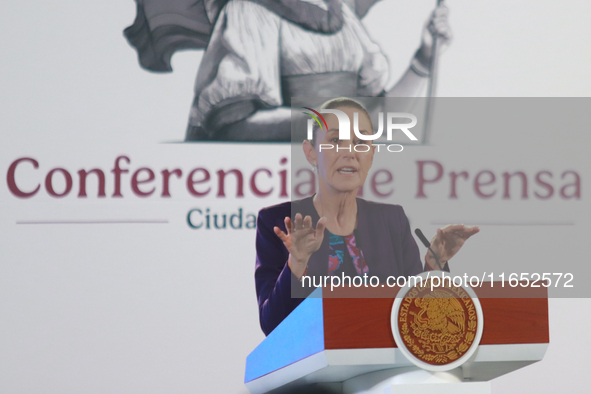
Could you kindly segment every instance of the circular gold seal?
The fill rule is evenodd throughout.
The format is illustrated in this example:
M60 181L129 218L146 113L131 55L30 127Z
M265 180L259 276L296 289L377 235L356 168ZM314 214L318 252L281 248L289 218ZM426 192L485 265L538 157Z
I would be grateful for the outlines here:
M440 371L452 369L464 363L476 349L482 334L483 322L481 306L472 289L454 284L451 276L443 272L429 272L418 275L422 280L413 281L412 278L400 291L395 301L392 312L391 323L396 344L406 357L416 365L427 370Z

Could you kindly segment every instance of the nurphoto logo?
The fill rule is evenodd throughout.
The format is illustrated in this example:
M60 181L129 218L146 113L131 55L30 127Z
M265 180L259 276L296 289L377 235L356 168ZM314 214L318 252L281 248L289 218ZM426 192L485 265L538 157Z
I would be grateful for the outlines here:
M354 112L353 129L355 136L361 140L368 141L385 140L381 137L386 129L385 141L392 141L394 132L398 130L402 131L407 138L412 141L418 140L414 134L409 130L417 125L417 117L411 113L395 112L389 112L384 115L381 111L378 115L378 130L373 134L365 134L359 131L359 112ZM328 131L328 126L326 121L322 114L332 114L337 117L339 126L339 140L351 140L350 133L351 125L349 117L345 112L335 109L322 109L318 111L308 107L303 107L313 113L302 112L310 117L307 122L307 140L313 140L313 131L315 122L321 129ZM402 152L403 146L399 144L383 144L373 143L372 146L376 146L379 153L381 146L385 146L389 152ZM345 147L341 147L330 144L319 144L319 151L331 149L342 150L351 150L351 146ZM354 144L353 149L357 152L367 152L372 148L367 144ZM410 122L399 123L405 119L410 120ZM386 127L384 127L384 117L386 120Z

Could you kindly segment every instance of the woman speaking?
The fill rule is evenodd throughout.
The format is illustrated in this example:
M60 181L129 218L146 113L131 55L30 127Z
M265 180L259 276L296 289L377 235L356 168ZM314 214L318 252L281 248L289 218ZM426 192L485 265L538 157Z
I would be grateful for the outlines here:
M409 276L418 274L426 270L439 269L438 263L447 271L447 261L455 255L468 238L480 230L476 226L450 225L438 230L429 247L437 257L428 251L424 259L426 264L423 268L418 248L411 234L409 222L401 206L371 202L356 197L372 165L375 147L368 141L357 138L353 131L354 112L358 113L358 127L361 134L373 134L373 126L367 110L357 101L347 98L337 98L324 103L319 109L337 109L347 114L351 123L350 139L339 140L339 121L334 114L325 115L326 128L315 128L314 139L304 141L303 147L306 158L317 173L317 193L311 197L266 208L260 211L257 225L255 278L261 326L267 336L304 298L292 297L292 283L297 284L302 277L345 275L352 278L358 275L377 276L383 284L388 276ZM319 149L320 144L338 145L339 149ZM368 144L369 149L353 149L356 144Z

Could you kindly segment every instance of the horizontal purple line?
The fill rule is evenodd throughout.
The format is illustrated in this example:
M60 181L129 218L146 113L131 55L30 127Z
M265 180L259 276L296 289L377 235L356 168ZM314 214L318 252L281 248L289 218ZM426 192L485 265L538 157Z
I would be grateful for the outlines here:
M462 222L454 221L453 223L470 223L470 225L476 225L499 226L571 226L576 224L573 222L482 222L474 221ZM451 222L432 222L431 225L442 225L453 224Z
M167 224L169 220L86 220L82 221L17 221L16 224L29 224L33 225L44 224Z

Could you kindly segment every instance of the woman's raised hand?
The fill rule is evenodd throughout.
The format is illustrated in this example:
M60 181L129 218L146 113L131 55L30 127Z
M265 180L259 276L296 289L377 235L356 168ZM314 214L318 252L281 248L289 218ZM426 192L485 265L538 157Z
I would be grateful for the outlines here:
M286 217L284 221L287 232L286 234L278 227L274 227L274 232L282 241L290 254L288 262L289 267L293 274L299 279L304 275L311 254L318 250L323 240L326 223L326 218L323 217L318 220L316 228L312 227L312 220L310 216L303 218L301 214L296 213L293 224L291 218Z
M436 234L431 241L431 248L438 258L442 266L458 252L468 238L480 231L477 226L465 226L461 224L451 224L443 228L438 229ZM426 257L427 262L433 269L438 269L436 262L431 253L428 250Z

